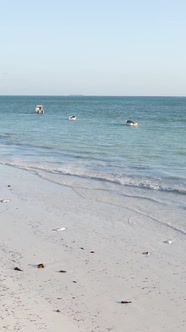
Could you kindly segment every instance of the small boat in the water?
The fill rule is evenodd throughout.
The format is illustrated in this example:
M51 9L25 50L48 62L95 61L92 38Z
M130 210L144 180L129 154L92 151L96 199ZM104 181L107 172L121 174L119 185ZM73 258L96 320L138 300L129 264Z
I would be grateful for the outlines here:
M131 120L127 120L125 121L126 125L131 126L137 126L138 124L138 123Z
M44 110L43 105L36 105L36 109L35 110L37 114L44 114Z
M71 117L70 115L68 119L71 120L76 120L76 116L72 115Z

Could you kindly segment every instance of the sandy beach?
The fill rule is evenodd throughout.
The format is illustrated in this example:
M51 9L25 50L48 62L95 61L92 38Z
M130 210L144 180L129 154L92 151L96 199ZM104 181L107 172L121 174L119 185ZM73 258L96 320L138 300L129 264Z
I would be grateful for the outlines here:
M100 202L99 197L92 199L90 195L85 195L83 189L76 190L68 187L49 182L25 171L7 166L0 166L1 177L0 188L0 255L1 267L0 274L1 302L0 321L0 331L27 331L104 332L108 331L119 332L158 332L186 332L186 256L186 235L171 228L158 223L153 219L143 215L130 209L132 203L128 197L129 204L124 208L107 200ZM38 268L38 264L43 264L45 268Z

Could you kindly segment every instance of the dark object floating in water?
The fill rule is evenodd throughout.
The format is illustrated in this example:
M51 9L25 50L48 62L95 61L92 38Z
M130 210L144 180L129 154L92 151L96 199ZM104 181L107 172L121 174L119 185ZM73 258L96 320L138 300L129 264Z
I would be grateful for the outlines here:
M126 125L131 126L137 126L138 124L138 123L131 120L127 120L125 121Z
M122 301L119 303L124 304L128 304L133 302L131 301Z
M19 271L24 271L20 269L21 268L15 267L14 270Z
M11 187L11 185L8 185L8 187Z
M41 263L36 266L40 269L45 267L43 263Z
M78 282L74 280L73 283L77 283Z
M91 252L90 250L90 253L94 253L96 252L92 250Z

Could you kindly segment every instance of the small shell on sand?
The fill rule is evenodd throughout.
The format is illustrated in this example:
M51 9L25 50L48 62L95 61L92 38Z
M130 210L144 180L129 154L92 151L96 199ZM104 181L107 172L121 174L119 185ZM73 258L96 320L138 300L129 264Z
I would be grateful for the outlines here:
M36 266L40 269L45 267L43 263L41 263Z
M128 304L133 302L131 301L122 301L119 303L124 304Z
M1 203L7 203L11 200L7 199L4 199L0 200Z
M175 241L173 240L165 240L164 243L169 244L173 243Z
M146 255L150 255L150 252L146 251L148 252L144 252L141 254Z
M14 270L19 271L24 271L20 269L21 268L15 267Z
M54 228L53 231L64 231L65 229L65 227L60 227L62 228Z

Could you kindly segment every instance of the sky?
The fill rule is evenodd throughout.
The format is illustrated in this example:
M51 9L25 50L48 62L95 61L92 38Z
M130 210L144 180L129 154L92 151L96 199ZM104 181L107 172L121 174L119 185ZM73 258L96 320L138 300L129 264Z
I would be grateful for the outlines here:
M0 95L62 95L129 96L186 96L186 0L180 0L29 0L0 0Z

